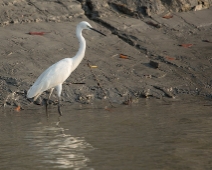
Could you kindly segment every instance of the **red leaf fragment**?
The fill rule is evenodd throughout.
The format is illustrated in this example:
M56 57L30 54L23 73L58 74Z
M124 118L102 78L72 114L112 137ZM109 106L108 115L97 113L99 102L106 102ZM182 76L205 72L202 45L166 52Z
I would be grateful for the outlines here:
M188 48L194 45L192 44L182 44L179 46L185 47L183 48Z
M175 60L175 58L173 57L166 56L165 58L168 60Z
M21 109L20 105L19 107L18 105L15 109L15 111L19 112Z
M125 59L129 59L130 58L126 55L122 54L120 54L119 58Z
M170 15L164 15L162 18L168 19L173 18L173 15L169 14Z
M29 32L30 35L43 35L47 33L50 33L48 32Z

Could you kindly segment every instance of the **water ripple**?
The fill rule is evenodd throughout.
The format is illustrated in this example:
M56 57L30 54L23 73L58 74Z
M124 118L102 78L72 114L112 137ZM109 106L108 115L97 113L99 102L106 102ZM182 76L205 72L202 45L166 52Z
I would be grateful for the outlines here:
M25 139L28 143L31 149L32 154L34 154L38 155L41 159L42 163L46 165L51 164L51 167L56 168L73 168L77 170L78 169L85 169L89 160L84 154L87 150L91 150L94 148L88 143L87 143L83 137L76 137L69 135L65 134L65 130L64 129L60 127L44 126L38 126L31 129L33 130L28 130L28 132L26 136L25 135Z

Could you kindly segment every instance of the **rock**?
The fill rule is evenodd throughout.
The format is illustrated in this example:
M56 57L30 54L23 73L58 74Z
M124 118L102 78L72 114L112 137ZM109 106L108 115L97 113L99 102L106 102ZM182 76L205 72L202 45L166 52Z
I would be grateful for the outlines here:
M149 65L155 68L158 68L159 67L159 63L155 61L151 60L150 59Z

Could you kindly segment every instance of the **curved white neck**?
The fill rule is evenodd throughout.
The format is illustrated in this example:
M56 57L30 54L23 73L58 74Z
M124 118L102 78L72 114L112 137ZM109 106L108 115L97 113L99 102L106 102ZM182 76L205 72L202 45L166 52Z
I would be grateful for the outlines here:
M82 35L82 31L83 29L77 27L76 31L76 35L79 41L79 46L80 46L78 51L74 57L73 58L72 57L73 61L72 71L74 71L80 63L84 57L86 48L86 43L85 39Z

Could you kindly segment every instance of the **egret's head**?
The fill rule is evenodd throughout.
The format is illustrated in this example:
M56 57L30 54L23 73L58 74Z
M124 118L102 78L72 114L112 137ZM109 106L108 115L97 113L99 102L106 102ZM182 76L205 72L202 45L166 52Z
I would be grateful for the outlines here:
M79 26L83 29L89 29L89 31L91 27L92 29L92 27L88 22L84 21L83 21L79 23Z
M106 35L95 29L87 22L85 21L83 21L79 23L79 26L83 29L93 30L94 31L99 33L105 36L106 36Z

